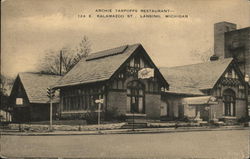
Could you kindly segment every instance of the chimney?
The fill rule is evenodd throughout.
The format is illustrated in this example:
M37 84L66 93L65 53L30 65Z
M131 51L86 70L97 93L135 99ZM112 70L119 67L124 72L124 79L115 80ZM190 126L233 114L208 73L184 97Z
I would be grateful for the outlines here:
M225 58L225 40L225 32L236 30L237 28L236 24L227 22L219 22L214 24L214 55L210 59L214 60L218 59ZM218 58L215 58L216 57Z

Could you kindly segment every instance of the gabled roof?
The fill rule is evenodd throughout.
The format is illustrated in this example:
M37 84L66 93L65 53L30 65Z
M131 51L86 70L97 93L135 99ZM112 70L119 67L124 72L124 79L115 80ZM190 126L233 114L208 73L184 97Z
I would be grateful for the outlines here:
M127 45L123 46L90 54L89 57L81 59L75 66L54 85L54 88L57 88L66 86L70 86L88 83L97 82L106 80L110 79L110 78L121 65L127 60L130 55L135 52L135 50L142 44L134 44L132 45Z
M232 62L233 58L225 58L227 59L223 59L215 61L211 61L203 63L194 64L181 66L166 68L160 68L160 71L163 75L170 85L169 92L176 93L185 94L204 95L201 91L201 90L208 89L212 89L216 83L222 75L231 62Z
M47 103L49 102L49 98L47 96L47 88L56 83L61 77L61 76L54 75L50 75L37 73L29 73L25 72L27 73L19 73L19 77L21 82L22 83L28 98L30 103Z

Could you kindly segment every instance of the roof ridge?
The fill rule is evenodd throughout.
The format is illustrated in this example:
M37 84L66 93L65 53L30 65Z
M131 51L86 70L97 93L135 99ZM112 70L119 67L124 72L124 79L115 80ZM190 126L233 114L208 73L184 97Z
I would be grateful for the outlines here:
M188 64L176 66L170 67L160 67L161 70L163 68L168 69L181 68L182 67L191 66L203 64L214 63L216 63L224 61L230 61L234 59L230 57L228 58L221 59L214 61L200 62L201 63Z
M62 76L54 74L50 74L37 72L20 72L17 74L21 75L19 74L30 74L39 75L52 76L62 77Z
M122 45L108 49L100 50L93 53L90 54L97 54L104 51L108 51L111 50L122 47L129 46L127 43L126 45Z
M104 50L99 51L94 53L91 53L87 58L86 56L85 61L89 61L96 60L102 58L108 57L110 56L114 56L120 54L125 53L128 48L135 45L139 45L137 44L131 44L133 45L125 44L127 45L123 45L116 47Z
M139 43L136 43L132 44L127 44L114 47L113 47L109 49L105 49L97 51L93 53L90 54L95 54L100 52L107 51L118 48L126 46L138 45L142 45Z

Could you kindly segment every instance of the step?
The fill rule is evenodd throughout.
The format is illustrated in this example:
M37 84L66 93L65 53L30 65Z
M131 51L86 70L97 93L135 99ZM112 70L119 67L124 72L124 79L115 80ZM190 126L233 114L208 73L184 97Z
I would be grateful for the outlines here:
M131 123L147 123L147 120L145 119L126 119L126 122Z
M121 127L124 129L132 129L135 128L133 129L142 128L146 128L147 127L147 123L137 123L131 124L133 123L129 123Z

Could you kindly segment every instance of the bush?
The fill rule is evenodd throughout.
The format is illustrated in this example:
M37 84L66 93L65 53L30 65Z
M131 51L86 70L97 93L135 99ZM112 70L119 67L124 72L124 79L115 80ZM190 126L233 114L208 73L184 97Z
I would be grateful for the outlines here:
M108 121L125 121L126 119L126 118L125 114L120 114L117 107L113 107L111 108L106 110L105 113L105 120Z
M114 120L118 115L118 108L116 107L112 107L108 109L105 111L105 120L108 121Z
M247 117L242 117L238 119L239 124L240 123L243 123L250 122L250 117L249 116Z
M85 117L85 119L87 122L87 124L97 124L98 122L98 113L94 111L90 111L86 113L84 119Z
M190 119L186 116L185 116L181 118L180 117L179 121L188 122L190 122Z

